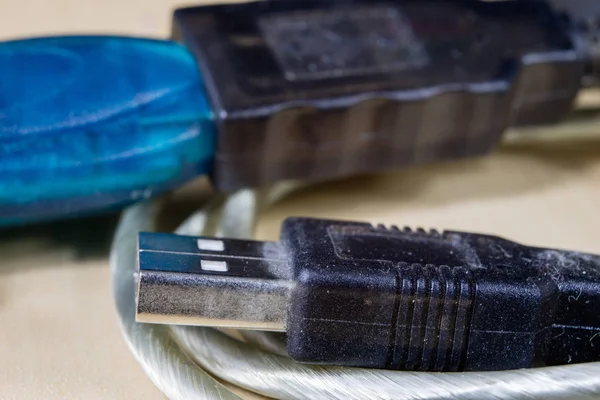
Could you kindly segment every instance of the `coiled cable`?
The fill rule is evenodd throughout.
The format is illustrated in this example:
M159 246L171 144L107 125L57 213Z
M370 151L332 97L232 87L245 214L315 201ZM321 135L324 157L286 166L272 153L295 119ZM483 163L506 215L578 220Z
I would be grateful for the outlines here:
M342 399L346 400L427 399L600 399L600 363L594 363L498 372L432 373L316 366L296 363L286 356L281 335L267 332L223 332L210 328L143 324L135 322L134 274L135 270L137 231L151 231L159 206L155 203L146 203L133 206L124 212L116 232L110 257L114 298L124 334L129 347L151 380L172 400L187 399L226 399L255 398L255 394L282 399ZM215 235L236 238L252 238L258 209L276 201L289 190L280 188L265 192L242 190L222 200L218 197L187 219L175 232L188 235Z

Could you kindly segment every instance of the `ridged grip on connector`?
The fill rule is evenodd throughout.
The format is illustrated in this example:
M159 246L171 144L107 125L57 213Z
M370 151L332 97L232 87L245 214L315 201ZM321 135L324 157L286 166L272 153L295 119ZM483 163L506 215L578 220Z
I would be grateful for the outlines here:
M208 172L214 151L215 129L200 74L194 59L183 46L173 42L119 37L92 37L76 36L42 38L0 43L0 225L51 218L65 217L114 207L153 196L194 176Z
M353 99L351 103L339 108L317 107L310 105L279 111L268 119L250 122L232 121L224 125L218 151L215 158L215 183L226 191L239 187L263 185L286 179L303 179L320 180L382 170L391 167L426 164L433 162L485 154L491 151L499 141L506 126L507 116L511 113L511 95L501 83L487 90L480 91L466 87L459 91L435 94L424 92L409 101L393 95L376 94Z
M399 266L397 270L399 283L395 316L393 353L388 367L394 369L432 371L459 371L465 368L470 321L474 303L475 289L468 271L462 268L429 265L425 266L404 264Z

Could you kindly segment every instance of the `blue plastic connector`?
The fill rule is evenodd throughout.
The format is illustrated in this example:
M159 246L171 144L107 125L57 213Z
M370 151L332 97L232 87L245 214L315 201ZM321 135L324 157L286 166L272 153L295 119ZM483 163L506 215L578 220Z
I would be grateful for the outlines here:
M168 41L118 37L87 37L80 36L32 39L0 43L0 225L77 215L117 207L151 196L180 184L194 176L208 173L214 154L216 132L213 115L204 90L202 78L192 55L181 45Z

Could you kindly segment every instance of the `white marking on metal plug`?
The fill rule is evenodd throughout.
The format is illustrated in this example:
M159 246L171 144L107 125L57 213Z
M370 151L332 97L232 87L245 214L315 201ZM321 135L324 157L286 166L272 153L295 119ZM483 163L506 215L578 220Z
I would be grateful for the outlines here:
M203 260L201 260L201 269L206 271L221 272L226 272L228 271L228 267L227 262L223 261Z
M220 240L206 239L197 239L197 245L198 249L202 250L213 251L217 251L221 252L225 250L224 242Z

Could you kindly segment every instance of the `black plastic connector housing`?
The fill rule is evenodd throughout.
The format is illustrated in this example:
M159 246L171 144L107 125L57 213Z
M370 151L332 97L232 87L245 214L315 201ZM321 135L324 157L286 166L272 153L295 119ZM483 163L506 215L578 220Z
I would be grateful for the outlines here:
M219 135L213 175L213 183L222 191L266 184L283 179L322 179L379 170L386 168L485 154L493 149L508 126L550 123L558 121L570 110L583 74L584 60L575 49L564 24L544 1L406 0L285 0L195 7L177 10L174 16L173 37L186 45L197 59L218 121Z
M362 223L291 218L283 223L280 242L289 254L293 271L293 285L289 302L287 348L291 357L303 362L425 371L456 371L501 370L592 361L600 361L600 257L580 253L527 247L497 237L457 232L443 232L377 227Z
M366 223L290 218L282 224L280 243L185 237L166 234L140 233L137 312L139 322L175 323L286 331L289 356L300 362L420 371L468 371L501 370L600 361L600 256L568 251L530 247L492 236L449 231L445 232L376 227Z

